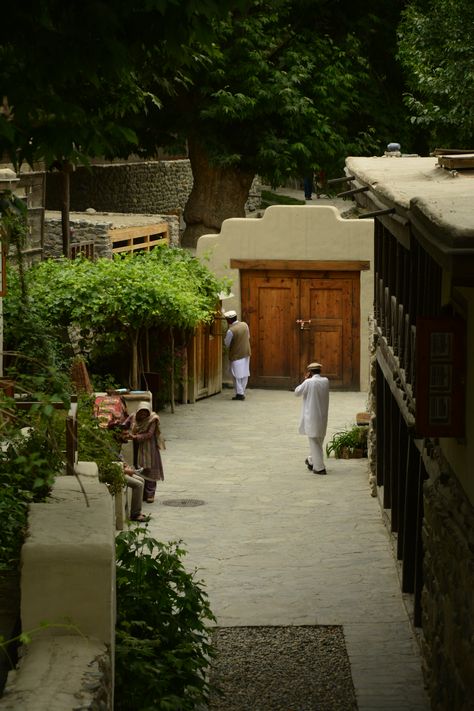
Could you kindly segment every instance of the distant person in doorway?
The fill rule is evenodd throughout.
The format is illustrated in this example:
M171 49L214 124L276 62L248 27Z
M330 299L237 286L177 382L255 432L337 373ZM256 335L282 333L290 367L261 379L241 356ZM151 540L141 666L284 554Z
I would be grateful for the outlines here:
M228 329L224 339L224 343L228 350L229 364L231 374L233 379L235 394L233 400L241 401L245 400L245 393L250 372L249 366L251 353L249 329L247 323L238 320L236 312L232 310L223 313L228 325Z
M136 448L136 466L141 469L140 475L145 480L143 498L148 503L153 503L156 490L156 482L164 479L164 475L160 451L164 446L164 441L161 436L159 416L151 410L148 402L144 401L139 403L131 428L130 437L133 441Z
M313 179L313 173L311 172L306 175L303 180L305 200L312 200L312 194L314 190Z
M317 174L316 185L316 194L318 199L320 198L322 193L323 193L326 183L326 175L324 170L319 170Z
M326 471L323 456L323 443L327 428L329 400L329 382L328 378L321 376L321 364L315 362L308 364L305 379L295 390L295 395L303 398L299 428L299 433L308 436L310 455L305 461L308 468L317 474L325 475Z

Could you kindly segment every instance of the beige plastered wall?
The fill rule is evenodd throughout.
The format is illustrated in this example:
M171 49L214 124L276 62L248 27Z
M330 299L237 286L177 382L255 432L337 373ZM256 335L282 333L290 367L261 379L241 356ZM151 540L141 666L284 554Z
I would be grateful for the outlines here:
M365 392L368 388L369 376L369 318L373 309L373 220L343 219L337 209L331 206L272 206L267 209L262 218L234 218L224 221L219 235L203 235L198 242L196 253L219 278L226 277L231 279L233 296L223 302L225 310L234 309L241 315L240 279L239 269L230 269L230 259L244 259L329 261L343 261L360 260L369 261L371 269L360 272L360 389Z
M104 484L98 481L97 465L92 462L77 462L76 468L83 490L75 476L58 476L48 502L30 504L28 535L22 549L21 574L21 630L31 636L31 642L23 647L19 667L9 672L5 691L0 701L0 711L73 711L79 709L113 709L113 677L115 629L115 548L113 500Z
M442 438L440 442L443 453L452 469L456 472L458 478L471 503L474 505L474 385L474 361L472 357L474 350L474 288L469 288L457 289L467 307L466 317L467 321L466 364L466 399L465 406L466 428L465 437L461 439L451 438Z

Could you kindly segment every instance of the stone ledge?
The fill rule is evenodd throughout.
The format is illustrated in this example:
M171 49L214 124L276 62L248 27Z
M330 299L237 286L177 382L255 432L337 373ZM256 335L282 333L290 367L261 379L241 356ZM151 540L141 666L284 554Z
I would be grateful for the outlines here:
M41 635L23 649L23 655L17 670L9 673L9 679L3 696L0 700L0 711L60 711L112 709L112 692L110 654L104 644L75 636L64 636L57 638Z
M29 519L29 535L22 549L21 612L23 630L35 629L43 620L52 623L63 623L67 621L77 626L83 635L93 637L104 643L113 644L115 608L114 598L115 582L115 543L114 538L115 520L113 500L105 486L92 477L87 477L83 483L88 499L88 507L75 477L62 476L57 478L50 501L31 505ZM59 628L54 634L62 634Z
M81 462L76 466L88 499L88 506L76 476L57 476L49 501L30 505L28 536L22 548L21 593L22 630L33 637L33 641L22 649L22 659L16 671L10 671L4 695L0 700L0 711L106 711L113 708L113 669L115 614L115 546L114 503L106 487L98 481L96 463Z

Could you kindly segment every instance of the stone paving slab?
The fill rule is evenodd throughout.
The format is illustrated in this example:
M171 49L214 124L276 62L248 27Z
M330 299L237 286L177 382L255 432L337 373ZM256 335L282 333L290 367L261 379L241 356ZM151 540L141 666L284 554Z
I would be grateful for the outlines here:
M162 429L168 445L163 454L166 481L159 485L155 503L144 510L152 515L149 532L159 540L184 540L187 550L186 567L198 569L197 578L203 580L220 627L263 625L343 625L359 709L394 709L398 711L430 709L423 686L418 648L412 632L399 584L396 565L377 499L369 495L367 460L328 460L326 478L309 472L303 462L307 454L307 439L297 433L300 401L289 391L249 390L245 402L231 401L232 391L228 390L192 405L178 406L175 413L161 412ZM354 422L356 413L365 410L365 393L331 393L328 435ZM163 499L203 499L204 505L193 507L174 507L162 505Z

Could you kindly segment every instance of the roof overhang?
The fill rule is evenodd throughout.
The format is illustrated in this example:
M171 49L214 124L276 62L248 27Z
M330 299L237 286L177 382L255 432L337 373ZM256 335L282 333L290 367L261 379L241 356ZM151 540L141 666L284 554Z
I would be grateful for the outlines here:
M383 156L370 158L360 157L350 157L346 159L346 174L353 177L350 182L352 188L369 187L366 191L354 193L354 198L359 206L370 211L393 209L389 214L382 214L377 218L399 241L409 248L411 235L415 236L442 267L452 272L453 283L459 285L474 286L474 171L449 171L439 166L437 158Z

